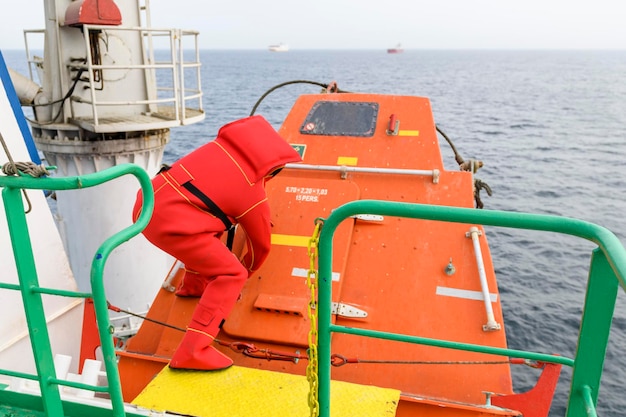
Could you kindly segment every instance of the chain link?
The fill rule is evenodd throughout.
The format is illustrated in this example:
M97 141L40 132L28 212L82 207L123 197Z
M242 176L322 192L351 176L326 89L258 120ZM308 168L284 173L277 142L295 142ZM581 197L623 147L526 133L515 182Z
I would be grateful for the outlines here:
M317 316L317 271L316 264L318 253L319 235L321 227L321 222L317 222L312 236L308 244L309 266L307 273L307 284L310 290L310 298L308 306L308 314L310 322L310 329L308 337L308 356L309 360L306 372L310 390L309 391L308 401L310 410L310 417L319 417L318 383L318 358L317 347L318 339Z

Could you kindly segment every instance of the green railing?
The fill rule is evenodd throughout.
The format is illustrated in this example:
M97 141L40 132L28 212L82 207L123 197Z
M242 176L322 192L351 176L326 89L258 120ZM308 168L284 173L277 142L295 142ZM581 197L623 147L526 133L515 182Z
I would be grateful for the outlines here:
M598 392L613 314L619 285L626 290L626 250L615 235L603 227L579 220L554 216L403 203L369 200L362 200L348 203L334 210L328 219L324 220L319 242L318 347L319 372L318 395L320 417L330 417L331 332L335 332L426 345L562 364L573 368L572 379L566 417L595 417ZM344 219L361 214L372 214L461 223L555 232L579 237L596 243L599 247L593 250L586 295L578 342L574 359L530 352L476 345L341 326L331 323L332 275L332 240L336 229Z
M103 279L105 262L113 250L119 245L140 233L146 226L152 214L154 203L154 197L150 179L146 172L137 165L124 164L99 172L82 176L59 178L35 178L28 176L0 176L0 182L10 237L12 244L20 285L0 283L0 289L20 290L22 296L33 353L36 359L36 375L0 369L0 374L39 381L45 415L51 417L61 417L65 415L58 387L63 386L108 393L112 403L112 416L121 417L126 415L124 405L112 334ZM139 181L144 197L143 208L138 221L109 238L99 247L92 262L91 273L91 293L85 293L40 287L28 229L22 196L22 189L50 190L69 190L93 187L127 174L134 175ZM57 379L42 300L42 294L80 298L93 298L96 317L107 378L107 386L96 386Z

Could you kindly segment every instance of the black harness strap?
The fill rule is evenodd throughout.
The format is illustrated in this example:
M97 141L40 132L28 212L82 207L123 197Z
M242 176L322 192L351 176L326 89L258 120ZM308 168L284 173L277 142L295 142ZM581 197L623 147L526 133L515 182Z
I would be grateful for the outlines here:
M227 247L232 251L233 244L235 231L235 226L228 218L222 210L207 196L200 190L191 183L191 180L181 185L197 197L205 204L209 211L221 220L224 224L228 233L227 242Z

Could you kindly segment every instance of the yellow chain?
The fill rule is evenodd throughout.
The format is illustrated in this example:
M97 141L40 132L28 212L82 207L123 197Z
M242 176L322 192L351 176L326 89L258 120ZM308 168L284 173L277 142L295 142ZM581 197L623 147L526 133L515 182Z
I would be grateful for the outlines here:
M318 253L319 234L321 227L321 222L317 222L312 236L308 243L309 267L307 274L307 284L311 292L308 307L308 311L310 323L310 329L308 337L308 364L306 373L310 388L308 400L310 411L310 416L315 417L319 416L318 386L318 359L317 346L318 340L317 317L317 276L316 261Z

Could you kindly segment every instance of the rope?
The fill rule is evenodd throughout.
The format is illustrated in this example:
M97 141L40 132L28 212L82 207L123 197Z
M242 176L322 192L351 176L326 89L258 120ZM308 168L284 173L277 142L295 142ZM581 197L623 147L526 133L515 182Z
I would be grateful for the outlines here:
M6 143L1 132L0 133L0 143L1 143L6 155L9 160L9 164L4 164L2 167L2 171L7 175L18 175L18 169L17 165L14 161ZM25 189L22 189L22 192L26 201L27 205L25 212L27 215L32 209L32 204Z
M459 166L460 170L465 171L471 171L475 173L483 166L483 162L478 160L471 159L467 161L464 160L449 137L443 131L437 124L435 129L442 135L449 145L454 153L455 159Z
M288 361L296 363L300 360L310 360L307 369L307 377L313 390L309 394L309 403L311 410L311 416L319 416L319 403L317 399L317 361L316 350L309 350L309 355L268 349L260 349L252 343L244 342L226 342L215 338L215 342L245 356L258 359ZM381 360L350 358L340 354L332 354L331 359L331 366L339 367L349 364L390 364L413 365L489 365L520 364L535 368L542 368L545 362L540 362L517 358L508 358L508 360L494 361L415 361L393 360ZM144 320L180 331L185 333L186 329L119 308L107 302L109 309L115 312L125 313L140 318ZM315 377L311 377L309 370L314 362L315 372ZM319 234L317 227L314 236Z
M342 355L337 354L333 354L331 358L331 364L336 367L339 367L348 364L366 363L373 364L392 364L415 365L486 365L509 364L513 362L511 360L493 361L413 361L391 360L373 360L354 358L348 358Z
M186 332L186 329L182 328L169 324L165 322L150 318L144 315L139 314L131 312L132 311L122 309L113 305L107 301L107 305L108 309L115 312L128 314L156 324L171 328L182 332Z
M38 165L33 162L12 162L2 166L2 172L6 175L15 175L24 174L29 175L36 178L50 175L49 171L42 165Z
M492 196L492 190L488 184L477 178L476 178L474 182L474 196L476 203L477 208L482 209L484 206L480 197L480 193L481 189L485 190L489 196Z
M284 82L277 85L271 88L262 95L257 101L253 107L251 111L250 116L254 115L258 107L263 100L271 93L279 88L292 84L308 84L320 86L324 89L323 92L334 93L347 93L347 91L340 90L337 86L336 83L332 82L330 84L326 84L318 82L305 80L294 80L292 81Z
M451 148L455 156L456 161L460 167L464 164L464 160L457 150L455 146L448 136L443 131L438 125L435 125L437 132L439 132L444 138L447 142Z
M307 355L298 353L286 352L279 351L268 349L260 349L252 343L240 342L227 342L215 338L214 342L227 347L236 352L252 358L271 360L290 361L296 363L301 359L308 359ZM127 310L118 307L113 305L109 302L106 303L109 310L119 313L124 313L153 323L179 331L185 333L186 329L158 320Z
M455 156L455 159L458 164L461 171L466 171L471 172L474 174L484 165L482 161L472 159L465 161L459 153L450 138L436 125L437 132L441 134L450 146ZM492 190L486 183L479 179L474 179L474 197L477 209L483 209L484 205L480 197L481 188L485 190L489 196L492 196Z

